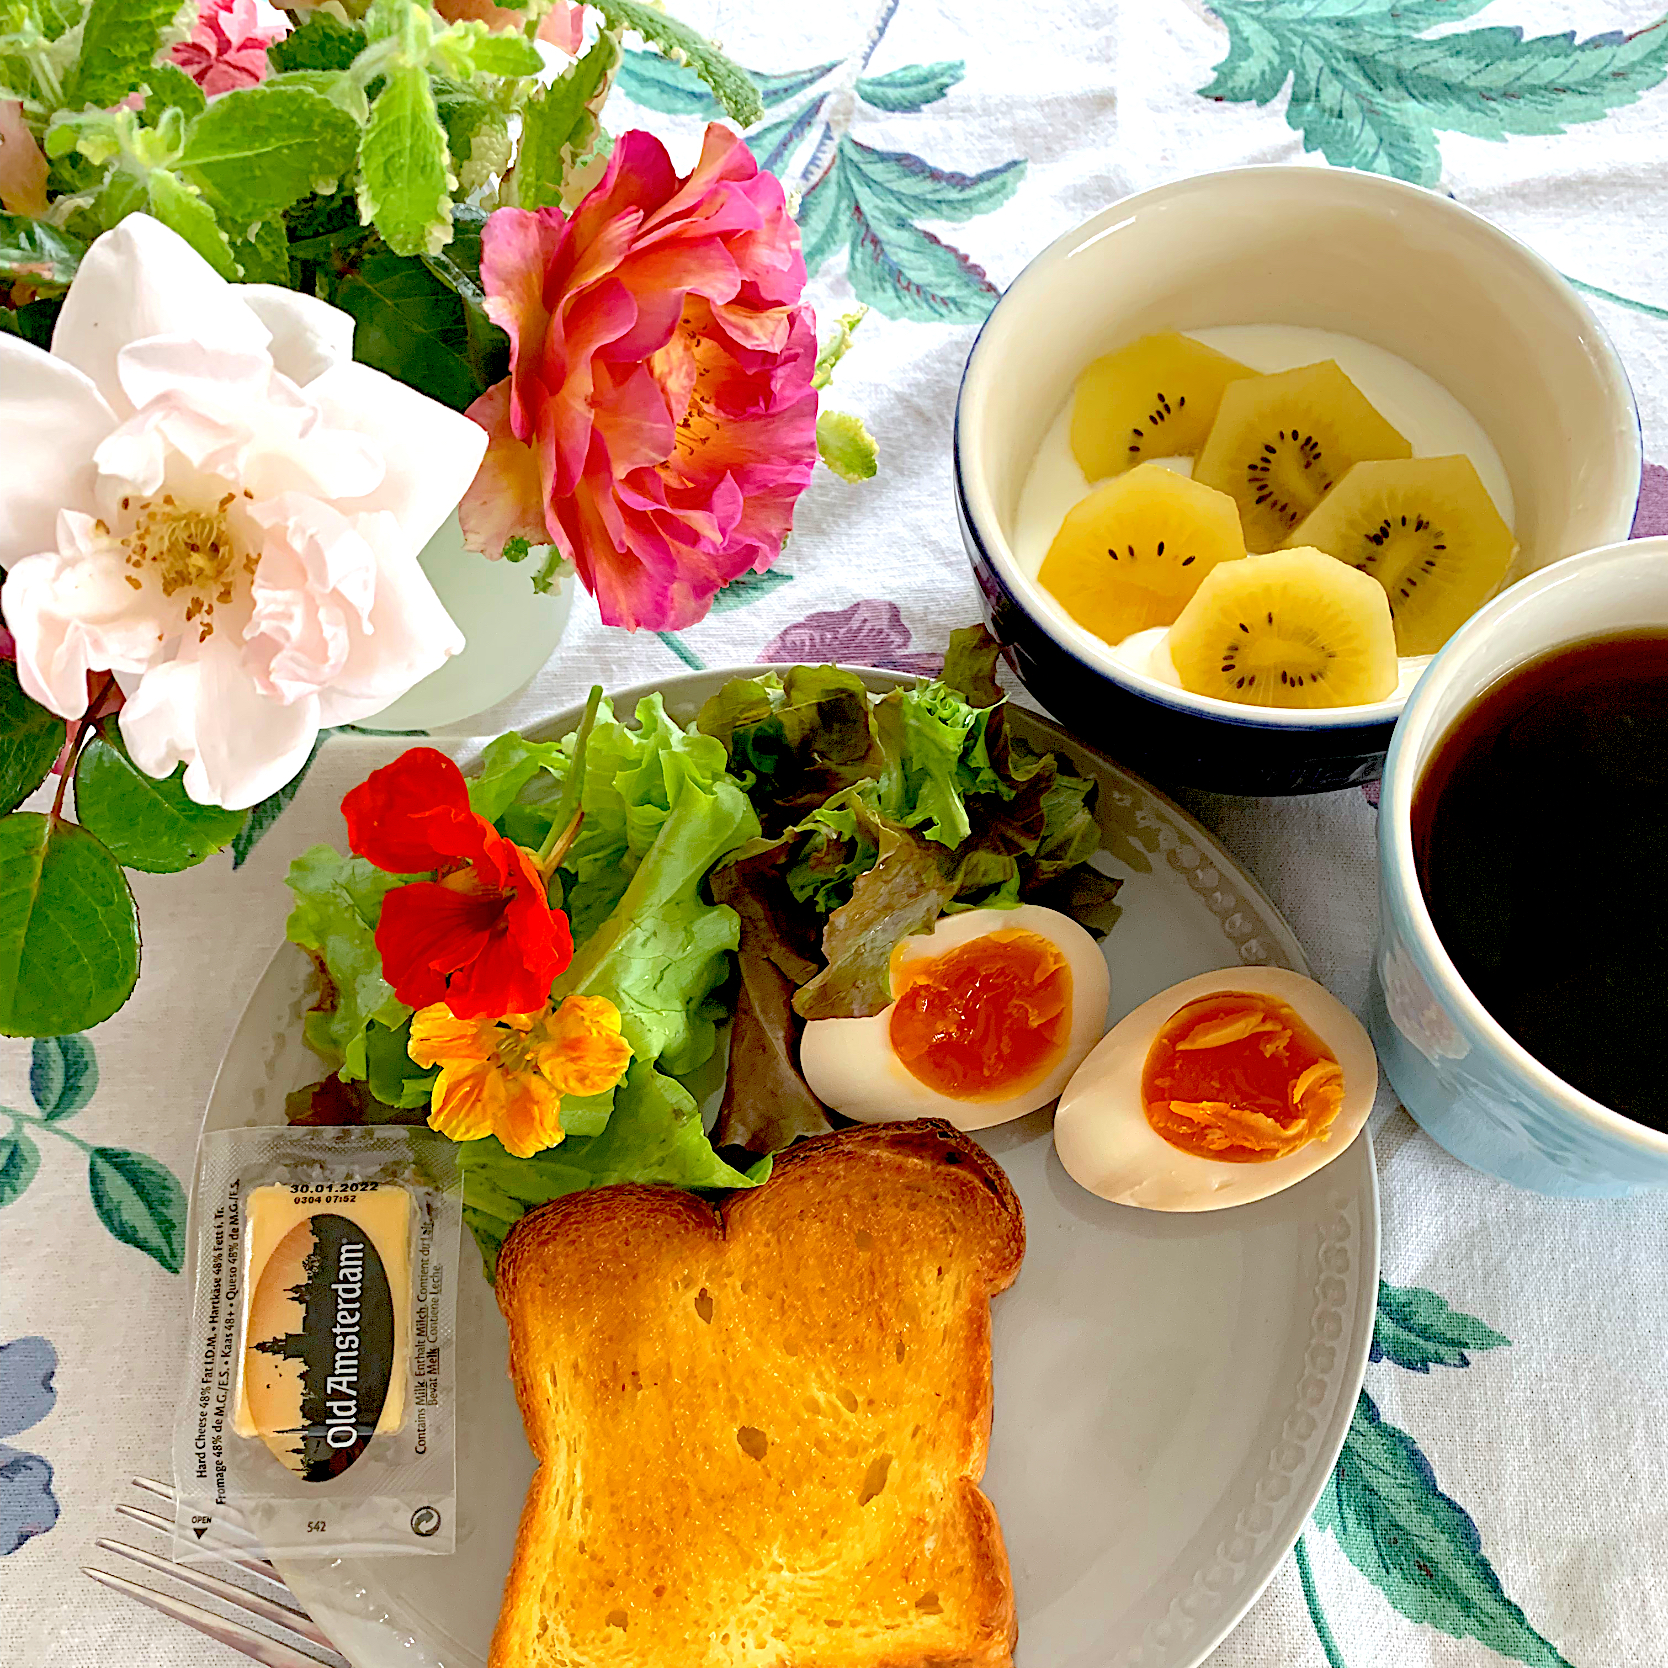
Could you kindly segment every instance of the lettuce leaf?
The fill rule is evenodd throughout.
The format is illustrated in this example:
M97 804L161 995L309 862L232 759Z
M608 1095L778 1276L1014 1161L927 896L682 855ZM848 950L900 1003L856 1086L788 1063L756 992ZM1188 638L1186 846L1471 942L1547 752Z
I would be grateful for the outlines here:
M305 1040L347 1080L363 1080L368 1074L366 1031L374 1020L393 1030L402 1026L412 1010L398 1001L383 975L373 932L386 892L414 877L388 874L358 857L346 857L320 843L294 859L285 878L296 900L286 924L286 937L312 956L323 972L321 1000L305 1021Z
M493 1137L460 1145L459 1165L463 1180L464 1216L480 1245L488 1281L494 1278L498 1252L511 1227L527 1211L566 1194L620 1182L661 1183L688 1188L730 1189L755 1185L768 1174L768 1164L741 1173L719 1158L705 1135L695 1101L684 1087L643 1060L636 1060L615 1093L612 1115L602 1133L588 1137L571 1136L556 1147L529 1159L512 1158Z

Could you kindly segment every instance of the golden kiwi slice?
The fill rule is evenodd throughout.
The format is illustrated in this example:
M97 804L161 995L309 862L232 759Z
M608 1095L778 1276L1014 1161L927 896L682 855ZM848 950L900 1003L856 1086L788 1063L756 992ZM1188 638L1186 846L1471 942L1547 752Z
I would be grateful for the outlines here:
M1319 548L1378 580L1388 595L1399 653L1410 656L1433 653L1499 588L1518 546L1467 456L1453 456L1356 463L1294 532L1291 543Z
M1249 551L1264 552L1279 547L1353 464L1365 460L1410 457L1411 444L1378 413L1333 360L1232 384L1224 390L1215 422L1194 468L1195 478L1236 498Z
M1398 676L1396 643L1385 593L1370 577L1316 549L1292 549L1257 555L1217 567L1195 593L1169 631L1169 649L1183 687L1190 692L1248 704L1306 708L1361 704L1382 700L1394 693Z
M1156 463L1147 463L1101 484L1069 511L1040 568L1038 580L1080 625L1113 644L1137 631L1172 622L1203 579L1218 563L1245 555L1234 500Z
M1091 363L1078 377L1074 395L1071 429L1072 451L1090 482L1123 472L1149 459L1196 454L1210 430L1224 389L1234 380L1256 375L1250 368L1176 331L1146 336Z

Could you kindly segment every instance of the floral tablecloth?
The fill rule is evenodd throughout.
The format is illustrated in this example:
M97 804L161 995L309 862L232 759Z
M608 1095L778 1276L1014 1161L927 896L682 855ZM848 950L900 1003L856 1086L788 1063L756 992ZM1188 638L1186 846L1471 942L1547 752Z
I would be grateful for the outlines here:
M956 381L976 325L1031 252L1108 201L1182 174L1244 163L1319 161L1389 173L1451 194L1536 248L1583 289L1620 348L1640 401L1647 458L1668 459L1668 31L1655 0L1181 0L887 0L874 11L726 0L680 8L760 75L768 110L754 148L802 191L806 254L824 319L860 298L875 310L837 376L837 404L861 412L881 445L881 478L858 488L821 473L801 504L791 547L776 570L728 593L708 621L675 637L610 632L583 598L557 655L527 691L469 727L485 736L568 703L595 679L617 687L694 666L816 657L927 671L976 603L950 510L949 428ZM1376 1346L1343 1460L1296 1553L1214 1661L1223 1668L1521 1663L1597 1668L1668 1663L1668 1316L1668 1199L1595 1204L1545 1201L1464 1171L1386 1101L1376 1119L1385 1253ZM340 734L322 746L301 789L238 850L177 878L133 877L145 924L144 977L129 1006L89 1036L0 1045L0 1659L9 1668L224 1664L240 1659L79 1575L131 1475L163 1475L183 1329L183 1190L212 1073L246 996L283 934L287 861L311 841L340 837L340 794L399 744ZM1372 790L1294 802L1192 800L1285 910L1321 975L1352 1005L1363 1004L1375 921ZM700 87L658 58L632 55L606 116L609 126L650 125L688 162L707 110ZM1601 809L1562 804L1554 786L1520 814L1566 819L1570 867L1630 860L1607 847ZM1635 533L1668 533L1668 467L1649 463ZM1642 907L1655 907L1656 876L1640 876Z

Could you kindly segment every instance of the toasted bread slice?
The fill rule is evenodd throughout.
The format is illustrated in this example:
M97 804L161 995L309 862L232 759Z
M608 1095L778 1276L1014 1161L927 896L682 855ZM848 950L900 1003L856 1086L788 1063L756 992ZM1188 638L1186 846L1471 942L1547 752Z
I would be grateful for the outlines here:
M1007 1560L994 1510L980 1490L991 1416L989 1296L1014 1280L1025 1245L1021 1208L1001 1168L967 1137L939 1120L855 1128L797 1144L781 1155L763 1187L731 1195L721 1210L674 1188L620 1185L569 1196L527 1215L511 1233L499 1258L497 1292L510 1329L510 1370L538 1470L527 1498L489 1663L495 1668L983 1668L1009 1664L1017 1626Z

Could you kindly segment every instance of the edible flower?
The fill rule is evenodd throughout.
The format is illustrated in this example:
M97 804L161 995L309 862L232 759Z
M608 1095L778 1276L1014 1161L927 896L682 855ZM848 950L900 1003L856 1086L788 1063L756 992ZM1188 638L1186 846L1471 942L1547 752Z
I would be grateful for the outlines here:
M431 1093L430 1127L459 1142L495 1135L510 1154L525 1159L564 1140L560 1119L562 1096L596 1096L617 1085L631 1062L632 1051L621 1035L620 1015L613 1003L599 996L569 995L554 1012L514 1013L495 1018L460 1019L443 1003L423 1008L413 1018L407 1052L418 1065L441 1067Z
M289 33L289 18L266 0L201 0L189 39L173 46L171 58L210 97L263 82L270 71L266 48Z
M399 1001L423 1010L442 1004L456 1019L469 1021L536 1012L547 1002L553 980L569 963L574 948L566 915L548 905L546 880L536 856L504 837L470 807L466 782L454 761L433 748L413 748L351 790L341 802L351 850L377 867L396 874L433 873L436 878L395 887L385 896L375 936L385 975Z
M486 460L459 509L467 544L496 558L512 540L556 545L596 598L605 624L675 630L701 619L719 589L747 571L763 571L777 558L816 458L815 318L800 299L807 278L798 234L781 186L733 131L713 123L692 174L680 179L659 140L636 130L618 139L603 177L573 210L499 208L483 227L481 268L487 313L511 338L511 372L468 409L490 437Z
M228 284L178 233L137 212L92 243L64 300L48 352L14 335L0 334L0 564L7 568L2 604L23 691L60 716L79 719L87 705L88 672L114 673L126 694L119 728L137 767L161 778L185 762L184 791L197 802L244 809L285 786L306 763L322 727L358 722L382 709L464 646L417 558L473 476L483 448L480 430L463 416L352 358L353 319L314 297L273 286Z

